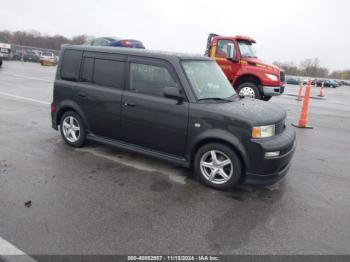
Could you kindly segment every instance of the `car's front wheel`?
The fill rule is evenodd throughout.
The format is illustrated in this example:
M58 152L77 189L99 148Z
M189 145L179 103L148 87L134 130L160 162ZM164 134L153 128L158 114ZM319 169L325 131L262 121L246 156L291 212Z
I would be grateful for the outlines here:
M243 83L239 85L236 91L239 96L242 97L249 97L257 99L261 99L261 95L258 88L255 84L251 83Z
M229 147L223 144L219 143L211 143L206 145L205 145L198 150L196 154L194 163L195 167L195 172L200 181L211 187L218 189L227 189L231 188L238 183L241 177L242 169L242 164L240 159L236 153Z
M80 147L84 144L86 137L86 133L85 129L84 124L81 118L76 112L72 111L66 111L61 118L60 124L60 128L61 134L65 142L70 145L74 147Z

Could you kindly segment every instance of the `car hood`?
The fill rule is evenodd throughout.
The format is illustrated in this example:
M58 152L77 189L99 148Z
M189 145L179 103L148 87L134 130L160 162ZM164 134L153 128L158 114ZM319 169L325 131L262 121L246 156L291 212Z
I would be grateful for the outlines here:
M261 66L268 70L272 70L276 71L276 72L281 70L280 68L274 65L268 64L261 60L257 58L244 58L242 59L248 62L248 64L257 65L261 67Z
M254 99L250 98L245 98L227 103L222 103L210 104L215 106L215 110L213 107L213 110L233 120L239 120L247 123L252 126L267 125L274 124L284 120L286 117L286 111L281 107L273 103Z

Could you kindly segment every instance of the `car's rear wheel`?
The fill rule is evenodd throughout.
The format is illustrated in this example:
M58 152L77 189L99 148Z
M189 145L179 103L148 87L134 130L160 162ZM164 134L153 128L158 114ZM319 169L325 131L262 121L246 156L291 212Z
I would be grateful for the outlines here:
M197 151L194 162L195 172L200 181L209 186L218 189L228 189L233 187L240 180L242 171L242 164L240 159L236 153L229 147L223 144L219 143L210 143L202 147Z
M239 96L242 97L249 97L257 99L261 99L261 95L258 88L255 84L251 83L243 83L239 85L236 91Z
M83 146L84 143L86 138L86 131L84 125L84 124L81 118L76 112L72 111L66 111L61 118L60 124L60 128L61 134L65 142L70 145L74 147L79 147Z

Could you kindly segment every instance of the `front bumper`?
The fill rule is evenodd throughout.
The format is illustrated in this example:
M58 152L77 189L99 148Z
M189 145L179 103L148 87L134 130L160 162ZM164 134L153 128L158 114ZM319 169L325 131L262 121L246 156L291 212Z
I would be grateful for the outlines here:
M284 93L284 88L286 87L282 86L263 86L263 88L262 86L263 92L265 96L278 96Z
M290 167L290 163L294 154L296 146L296 137L294 128L290 126L286 126L285 130L281 134L271 138L265 139L253 139L252 141L255 149L251 158L251 167L247 171L245 178L245 183L253 185L269 185L274 183L280 180L287 174ZM280 155L277 157L266 158L265 155L266 152L273 152L275 151L280 151Z

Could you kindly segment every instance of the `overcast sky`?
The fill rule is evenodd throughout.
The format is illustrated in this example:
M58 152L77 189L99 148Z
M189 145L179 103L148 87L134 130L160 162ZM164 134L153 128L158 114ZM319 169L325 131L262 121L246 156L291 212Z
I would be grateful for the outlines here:
M319 58L322 66L332 69L350 69L350 0L342 0L213 0L112 0L69 0L52 1L48 0L2 0L0 14L0 30L37 30L48 35L59 34L70 37L75 35L84 34L99 36L119 36L125 38L133 38L143 41L146 47L150 49L175 51L195 53L203 53L205 48L208 33L213 32L223 35L247 35L255 38L257 42L256 49L259 57L267 62L280 61L292 61L299 64L300 60L307 58Z

